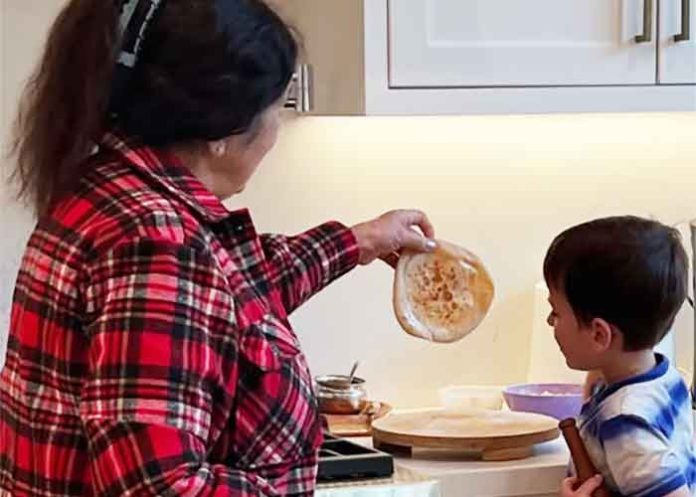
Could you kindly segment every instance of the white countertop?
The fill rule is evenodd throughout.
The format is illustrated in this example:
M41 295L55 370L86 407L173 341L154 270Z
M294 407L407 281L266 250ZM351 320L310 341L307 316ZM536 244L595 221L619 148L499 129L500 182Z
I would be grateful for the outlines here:
M558 495L561 480L566 476L570 456L564 440L557 440L536 446L534 456L522 460L499 462L486 462L463 459L462 453L419 450L410 458L396 458L395 463L425 476L437 479L440 483L442 497L475 497L523 496Z
M322 483L318 485L315 495L317 497L435 497L440 497L439 484L434 478L429 478L400 465L395 465L395 473L391 478L344 482L328 483Z
M323 497L346 496L372 496L395 495L433 497L438 495L433 488L439 487L439 497L524 497L557 496L561 480L565 477L569 459L569 453L563 439L557 440L536 446L534 456L522 460L499 462L486 462L473 460L461 452L420 449L415 450L413 457L394 457L397 470L394 483L384 482L381 491L368 482L366 488L374 489L369 493L325 493L326 487L321 487L317 495ZM425 486L419 489L420 493L392 493L391 489L396 483L405 491L411 483L418 483ZM352 440L371 446L371 438L360 438ZM352 487L356 491L355 484L342 484L345 491ZM435 481L439 484L435 487L424 483ZM409 475L404 481L400 475Z

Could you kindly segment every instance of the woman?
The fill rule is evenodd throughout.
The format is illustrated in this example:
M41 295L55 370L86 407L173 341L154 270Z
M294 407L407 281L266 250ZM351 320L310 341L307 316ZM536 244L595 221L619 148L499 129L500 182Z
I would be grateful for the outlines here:
M381 258L393 262L401 249L431 250L433 230L423 213L397 210L350 229L333 221L294 237L258 235L247 211L228 212L220 201L242 190L276 139L279 110L296 61L297 45L289 29L261 0L132 0L125 2L70 0L52 28L44 56L26 92L16 129L17 176L25 198L33 199L40 220L28 244L16 285L6 365L0 377L0 494L17 496L312 495L321 430L307 365L286 316L317 291L358 264Z

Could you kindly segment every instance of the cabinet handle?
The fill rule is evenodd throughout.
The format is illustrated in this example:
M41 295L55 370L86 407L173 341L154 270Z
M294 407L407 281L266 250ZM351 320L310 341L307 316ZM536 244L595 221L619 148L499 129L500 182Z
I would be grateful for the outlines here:
M284 103L284 108L293 109L299 113L307 113L313 111L313 98L312 89L313 79L312 66L307 64L299 64L289 84L288 95Z
M681 0L681 33L674 36L674 41L677 42L690 41L690 8L691 0Z
M644 0L643 23L643 33L635 37L636 43L644 43L652 41L652 29L653 7L653 0Z

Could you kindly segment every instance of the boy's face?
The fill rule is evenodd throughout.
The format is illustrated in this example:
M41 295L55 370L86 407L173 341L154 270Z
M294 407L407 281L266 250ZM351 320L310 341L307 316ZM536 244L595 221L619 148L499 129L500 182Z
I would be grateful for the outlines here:
M566 360L567 365L573 369L586 371L598 368L598 354L593 336L593 331L590 326L583 325L576 317L564 294L550 288L549 299L552 309L547 319L548 324L554 328L554 337Z

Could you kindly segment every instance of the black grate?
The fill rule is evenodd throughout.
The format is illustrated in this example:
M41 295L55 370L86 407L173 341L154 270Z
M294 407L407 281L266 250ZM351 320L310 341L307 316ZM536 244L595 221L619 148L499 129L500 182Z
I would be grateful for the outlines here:
M345 439L338 438L327 433L319 454L318 481L327 481L390 477L394 471L393 457L389 454L354 443Z

